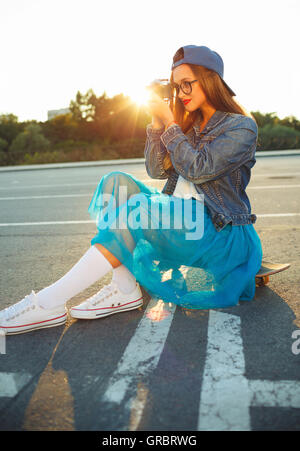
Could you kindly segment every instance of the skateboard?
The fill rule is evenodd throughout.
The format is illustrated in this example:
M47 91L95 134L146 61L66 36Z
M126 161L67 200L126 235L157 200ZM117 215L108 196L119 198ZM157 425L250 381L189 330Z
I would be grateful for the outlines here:
M261 267L255 278L256 286L265 286L269 281L269 276L285 270L292 266L288 263L285 264L281 263L276 263L265 261L263 259L261 266Z

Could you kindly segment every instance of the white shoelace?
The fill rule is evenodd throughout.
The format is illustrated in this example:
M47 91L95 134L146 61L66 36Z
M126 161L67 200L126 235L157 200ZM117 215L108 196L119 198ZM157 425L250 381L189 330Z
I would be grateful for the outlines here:
M105 286L98 292L89 298L89 300L88 300L91 305L95 305L100 303L101 302L107 297L113 294L114 293L112 292L117 290L117 287L112 283L110 284Z
M18 316L27 312L31 309L32 309L36 308L34 304L32 304L33 299L32 295L35 295L34 291L32 291L30 295L25 296L22 300L11 306L6 308L3 312L3 314L6 320L12 319Z

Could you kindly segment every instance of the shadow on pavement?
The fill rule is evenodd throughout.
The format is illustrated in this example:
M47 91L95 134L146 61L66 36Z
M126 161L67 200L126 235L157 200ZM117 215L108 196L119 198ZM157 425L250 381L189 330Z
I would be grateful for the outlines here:
M101 398L106 389L108 381L121 359L125 349L136 329L149 300L147 293L143 308L93 321L83 320L74 320L68 328L60 327L7 337L7 355L0 355L0 371L7 373L30 374L30 378L14 397L0 397L0 430L90 430L96 416L102 416L97 423L107 430L114 430L116 417L122 418L122 405L116 408L119 412L102 409ZM156 369L147 382L148 397L142 415L139 428L143 430L175 430L195 428L197 423L196 418L199 406L199 395L206 352L206 342L208 310L188 310L177 307L167 341ZM299 357L292 353L292 332L297 328L293 323L295 316L285 301L268 287L256 289L255 298L249 302L240 302L239 306L220 310L241 317L241 331L243 340L247 379L278 380L299 380ZM294 429L300 425L300 409L262 408L252 408L252 429ZM124 418L123 426L126 430L128 418Z

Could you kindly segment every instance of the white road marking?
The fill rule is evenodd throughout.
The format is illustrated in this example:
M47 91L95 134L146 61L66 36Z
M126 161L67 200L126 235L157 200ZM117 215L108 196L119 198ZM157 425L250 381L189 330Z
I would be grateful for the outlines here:
M72 220L68 221L53 221L35 222L31 222L9 223L0 223L0 227L22 226L33 226L54 225L63 225L84 224L92 224L92 223L96 224L97 223L93 220ZM276 213L274 214L257 214L257 218L278 217L291 217L300 216L300 213Z
M245 189L248 191L249 190L258 189L256 190L271 189L279 189L300 188L300 184L282 184L278 185L267 185L249 186ZM146 184L159 183L167 182L166 181L165 179L161 180L157 179L158 180L148 179L143 179L140 181Z
M20 226L33 226L52 225L63 225L82 224L95 223L95 221L93 220L75 220L71 221L55 221L35 222L13 223L0 223L0 227Z
M14 186L10 185L0 186L0 190L8 191L13 189L16 190L21 190L23 191L27 189L46 188L70 187L81 186L94 186L96 187L101 179L101 175L99 178L93 182L91 181L87 182L65 183L56 183L54 182L50 184L46 184L26 185L23 184L19 186L15 186L15 184L20 182L13 181ZM274 178L280 178L285 179L283 178L289 177L300 176L300 172L294 172L292 173L286 173L274 174L270 175L270 173L260 174L252 173L251 180L255 178L262 177L269 179L270 177ZM139 180L145 183L161 183L166 182L166 179L157 179L145 178Z
M83 186L97 186L100 180L100 178L98 181L92 182L86 182L66 183L61 183L61 184L53 182L52 184L26 185L22 184L22 186L7 186L0 187L0 190L9 190L13 189L17 190L21 190L23 191L27 189L46 188L68 187Z
M249 186L245 189L248 191L248 190L265 189L277 189L300 188L300 184L293 185L291 184L289 185L275 185L257 186Z
M200 398L200 403L198 423L198 430L210 431L211 430L241 430L246 431L250 430L250 419L249 408L251 395L247 381L244 376L245 370L245 363L243 351L242 340L240 332L240 317L212 310L209 312L208 337L206 359Z
M224 430L228 431L237 430L246 431L251 429L250 406L300 408L300 382L284 380L280 381L258 380L246 380L245 375L245 363L241 333L241 322L239 317L229 314L211 310L209 314L207 351L200 399L198 423L198 430L210 431L215 430Z
M241 319L237 316L210 309L209 313L207 351L200 398L198 425L197 429L206 431L221 430L232 431L243 430L251 430L250 406L272 407L300 408L300 382L293 380L248 380L245 376L245 362L241 332ZM142 382L143 377L152 373L156 368L169 332L173 317L176 309L176 305L150 300L148 306L115 371L109 381L107 389L102 400L114 404L120 404L127 393L131 393L124 409L131 412L128 430L136 430L139 425L147 399L148 389ZM27 373L1 372L0 377L0 397L14 397L33 377Z
M137 386L136 392L136 397L132 399L131 404L130 421L129 419L128 429L129 431L133 431L137 430L141 420L146 403L149 391L147 387L145 387L142 383L138 383Z
M137 328L136 331L128 344L120 361L115 371L111 377L102 400L106 402L120 404L129 390L132 390L132 394L126 405L128 409L136 409L137 401L137 387L143 377L153 372L157 365L170 329L174 313L176 309L176 305L163 303L161 300L157 302L151 299ZM140 420L146 397L138 396L138 410L139 412L138 417ZM139 421L134 420L135 428L137 428Z
M24 200L41 199L61 198L82 197L90 197L93 195L93 191L89 193L85 193L63 194L44 195L28 196L20 196L4 197L0 197L0 201ZM300 184L292 185L281 185L275 185L253 186L248 186L247 190L254 190L275 189L291 189L300 188ZM144 183L146 183L149 185L163 182L160 180L154 180L149 179L145 180L140 180ZM56 185L55 187L60 185Z
M13 200L22 200L41 199L57 198L74 197L89 197L93 194L91 193L87 193L89 194L74 194L54 195L49 195L33 196L13 197L0 197L0 201Z
M33 377L27 373L20 373L4 372L0 374L0 397L14 397L29 381Z
M260 174L254 173L252 171L251 178L252 179L258 177L264 177L268 179L273 178L284 179L288 177L300 176L300 172L286 173L275 174L267 173ZM143 178L145 179L141 179L141 181L147 183L145 182L153 180L156 181L166 181L166 179L159 179Z
M252 171L251 178L256 177L264 177L269 179L276 178L283 178L281 179L288 177L300 176L300 172L279 173L278 174L269 172L270 173L264 173L260 174L253 172Z
M272 214L257 214L257 218L272 217L289 217L300 216L300 213L274 213Z
M275 407L300 408L300 382L292 380L281 380L277 381L263 380L250 380L248 381L251 393L251 405L254 406Z

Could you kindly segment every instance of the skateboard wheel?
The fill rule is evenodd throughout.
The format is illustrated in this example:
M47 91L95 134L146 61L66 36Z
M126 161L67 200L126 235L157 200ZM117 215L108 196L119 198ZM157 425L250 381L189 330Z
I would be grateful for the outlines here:
M269 281L269 276L265 276L261 277L256 277L255 279L257 287L258 286L265 286Z

